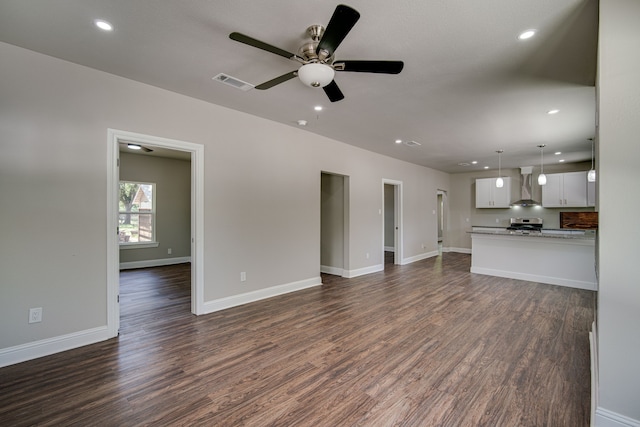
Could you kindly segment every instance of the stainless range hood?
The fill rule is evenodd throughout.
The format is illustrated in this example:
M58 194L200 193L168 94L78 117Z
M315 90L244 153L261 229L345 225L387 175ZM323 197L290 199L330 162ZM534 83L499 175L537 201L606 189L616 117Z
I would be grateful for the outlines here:
M533 167L529 166L530 167L521 167L521 174L522 178L521 183L521 199L511 203L511 206L519 206L523 207L536 206L540 205L540 203L532 199L532 175Z

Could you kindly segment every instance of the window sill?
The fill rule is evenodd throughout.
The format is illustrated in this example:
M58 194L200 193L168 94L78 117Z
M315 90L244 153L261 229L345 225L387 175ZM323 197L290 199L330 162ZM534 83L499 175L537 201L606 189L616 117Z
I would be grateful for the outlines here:
M122 250L136 249L149 248L154 248L159 246L159 242L147 242L145 243L119 243L119 248Z

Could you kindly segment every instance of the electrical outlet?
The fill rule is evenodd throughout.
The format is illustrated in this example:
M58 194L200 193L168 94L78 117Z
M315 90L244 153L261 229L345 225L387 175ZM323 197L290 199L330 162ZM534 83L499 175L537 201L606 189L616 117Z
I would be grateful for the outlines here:
M168 248L167 251L167 252L170 256L172 253L172 248Z
M29 311L29 323L37 323L42 321L42 307L37 307L39 308L30 308Z
M240 280L241 282L245 282L246 280L246 272L241 272L240 275Z

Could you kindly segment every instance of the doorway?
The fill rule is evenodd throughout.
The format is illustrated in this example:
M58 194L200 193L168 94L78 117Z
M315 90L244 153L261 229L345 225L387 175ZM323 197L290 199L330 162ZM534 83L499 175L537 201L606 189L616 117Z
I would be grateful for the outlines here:
M349 177L342 175L326 172L321 172L321 199L320 272L345 277L349 269L348 246L349 224L348 220L349 198Z
M442 255L445 236L444 237L445 230L445 220L446 216L445 212L447 192L443 190L437 190L437 235L437 241L438 253Z
M387 265L386 259L389 259L389 264L396 265L402 265L402 253L403 249L402 238L402 182L393 180L383 179L382 192L382 204L383 208L381 209L382 217L382 256L385 266Z
M124 131L108 129L108 151L107 232L107 326L110 336L114 337L118 335L120 323L119 288L119 262L120 258L119 235L119 189L120 171L119 146L123 143L140 145L151 149L164 150L173 150L184 153L191 159L191 225L190 229L191 259L191 312L195 315L204 313L203 249L204 245L203 227L204 219L204 191L203 187L204 179L204 166L203 146L187 142L145 135Z

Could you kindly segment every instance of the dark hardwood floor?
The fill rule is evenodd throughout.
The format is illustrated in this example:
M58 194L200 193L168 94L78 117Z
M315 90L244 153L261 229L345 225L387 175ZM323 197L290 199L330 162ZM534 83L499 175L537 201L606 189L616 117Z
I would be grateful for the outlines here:
M119 338L0 369L0 426L56 425L73 426L198 425L209 426L588 426L590 413L590 374L588 332L593 318L594 292L470 274L470 255L449 253L405 266L386 266L386 271L350 279L322 275L325 285L199 317L191 315L189 265L121 272L122 330Z

